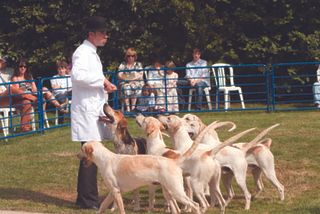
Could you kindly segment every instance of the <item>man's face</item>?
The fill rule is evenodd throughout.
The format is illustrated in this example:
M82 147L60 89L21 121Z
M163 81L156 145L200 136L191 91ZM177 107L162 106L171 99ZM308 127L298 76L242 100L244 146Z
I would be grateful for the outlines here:
M107 31L96 31L94 32L90 32L89 35L90 36L92 40L91 40L96 47L103 47L107 42L108 36L106 32Z
M194 52L193 55L193 61L198 61L200 59L201 55L199 52Z

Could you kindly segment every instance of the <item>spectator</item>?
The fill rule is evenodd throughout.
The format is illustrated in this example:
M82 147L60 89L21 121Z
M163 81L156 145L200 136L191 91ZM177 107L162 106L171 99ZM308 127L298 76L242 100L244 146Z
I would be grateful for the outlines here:
M145 84L142 88L142 94L138 99L137 107L136 108L138 112L153 112L155 109L155 94L154 90L149 84Z
M315 105L319 110L320 108L320 64L317 70L317 80L313 85L313 89L314 101Z
M53 89L53 94L60 104L68 105L68 100L71 99L72 91L72 85L70 76L66 73L68 70L68 65L66 61L58 61L57 64L57 68L58 74L52 77L54 78L50 80L52 89ZM59 124L63 123L64 119L63 115L60 111L58 120Z
M167 61L165 65L166 68L168 68L168 70L166 70L166 74L165 76L166 80L165 87L167 100L167 104L168 108L167 111L171 111L178 112L179 110L178 98L177 93L176 87L177 87L178 74L172 69L176 67L173 61Z
M155 59L152 65L146 67L146 78L148 85L149 85L155 90L156 94L156 102L155 109L161 112L164 111L165 111L165 106L164 87L164 70L161 70L161 67L163 67L159 59Z
M2 57L0 56L1 63L1 67L0 69L2 77L5 81L5 82L9 82L11 79L13 75L14 71L14 69L10 67L7 66L8 62L8 58L6 57Z
M196 88L196 110L201 110L202 108L203 95L204 93L203 89L206 87L210 86L210 73L208 69L209 68L198 68L201 67L206 67L208 62L200 58L201 57L201 53L200 49L196 48L194 48L192 56L193 56L193 60L191 62L187 63L186 68L187 66L185 80L179 80L178 85L179 86L190 86L194 88ZM182 92L183 91L179 90L179 96L181 96Z
M6 108L13 107L17 109L21 112L21 130L22 132L26 132L31 131L31 123L30 125L31 118L31 114L30 116L31 111L32 103L36 101L36 97L30 94L25 94L24 91L17 88L12 87L12 85L8 84L3 84L9 82L13 73L13 69L10 73L10 69L6 69L6 59L1 57L0 58L0 84L0 98L0 106Z
M15 82L19 82L19 83L12 85L13 88L19 89L23 91L27 94L30 94L37 98L37 88L35 83L33 80L32 74L30 72L27 67L27 61L24 59L20 59L19 64L19 68L15 71L13 76L12 77L12 81ZM43 87L42 90L44 99L48 101L63 113L67 113L68 112L65 108L64 110L63 107L55 98L49 90L45 87ZM43 103L43 107L45 110L46 105L46 101ZM19 81L24 81L26 82L21 82Z
M76 141L81 142L81 146L88 141L100 141L111 138L111 132L104 122L98 120L100 116L104 116L103 107L105 104L105 91L110 93L118 89L104 77L102 65L97 50L98 47L103 47L107 42L108 37L106 31L106 18L93 16L89 18L85 27L87 36L86 39L75 51L72 58L72 70L71 75L73 96L71 108L71 125L72 141ZM81 160L79 165L76 204L82 208L89 209L98 209L99 203L97 181L97 169L96 165L92 164L88 167L85 166L85 161Z
M136 105L137 99L141 94L141 90L143 85L144 85L143 76L143 72L141 71L136 71L143 68L141 63L136 61L137 59L137 54L134 48L128 48L125 54L125 59L126 61L121 63L119 67L118 79L119 79L120 84L121 96L123 99L126 109L127 113L135 109ZM124 70L131 70L129 71L122 71Z

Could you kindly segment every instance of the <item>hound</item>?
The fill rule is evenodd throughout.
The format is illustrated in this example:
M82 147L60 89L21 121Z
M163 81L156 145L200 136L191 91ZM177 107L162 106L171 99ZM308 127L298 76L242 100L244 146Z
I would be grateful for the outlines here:
M113 200L115 201L120 213L124 214L125 212L121 193L133 190L145 185L149 185L155 182L160 183L163 189L164 195L171 208L172 213L178 213L178 210L173 202L174 199L182 203L191 207L194 213L200 214L199 205L188 197L185 193L183 187L183 182L182 171L178 164L193 153L194 146L184 153L180 158L170 159L163 157L147 155L128 155L116 154L110 151L99 142L86 142L82 147L78 157L85 160L88 165L92 162L96 164L98 169L102 176L105 184L110 190L108 195L101 204L98 213L100 214L104 213Z
M192 140L189 136L182 119L174 115L167 116L169 117L160 116L159 119L167 128L168 134L169 132L170 137L172 137L175 149L176 149L182 152L189 148L191 146ZM221 146L221 144L214 146L216 147L208 145L200 144L198 148L199 149L205 149L214 147L215 148ZM215 154L211 156L211 157L216 164L216 168L217 166L220 174L221 170L219 162L217 161L215 157L216 152ZM210 194L211 198L211 204L213 207L213 201L217 199L219 203L219 198L212 194ZM216 128L221 126L221 123L217 123L214 127ZM218 180L216 185L219 185L220 178L219 176L219 180ZM205 137L209 132L203 135ZM209 130L211 131L210 134L213 130ZM254 129L250 129L250 131L252 130ZM221 150L217 150L217 152L219 151Z
M248 164L244 152L236 148L231 146L227 146L217 153L216 158L220 164L222 168L222 180L227 192L226 204L228 204L232 199L235 195L231 185L233 176L235 177L236 182L242 191L244 195L245 199L245 208L246 210L250 209L251 199L251 195L247 187L246 182L246 176ZM201 129L202 131L205 126L199 118L195 115L190 114L186 114L182 118L190 137L195 138ZM205 135L201 143L213 146L220 145L220 140L216 131L213 131L206 135ZM223 123L226 125L233 125L229 131L233 131L236 127L235 123L230 122L228 123Z
M146 141L145 139L140 137L136 138L133 138L129 132L128 127L128 122L123 113L119 111L117 111L113 109L107 104L105 104L103 109L106 116L102 117L100 117L100 120L104 121L112 131L113 141L115 149L116 154L129 154L133 155L140 154L146 154Z
M284 192L284 186L281 184L276 175L274 157L270 149L271 148L272 140L271 138L267 138L260 141L258 145L246 151L246 155L247 161L255 182L257 190L256 197L263 191L264 187L261 176L262 172L272 184L272 185L276 187L278 191L280 200L283 201L285 197ZM238 143L233 145L243 150L245 149L245 143Z
M261 140L255 145L253 145L249 148L246 143L241 143L233 144L233 146L239 148L245 155L249 168L253 175L257 190L255 197L260 194L264 187L262 181L261 177L262 171L270 181L277 189L279 193L280 200L284 200L284 187L279 181L276 176L274 160L274 157L270 149L272 141L269 137L265 139ZM183 117L185 121L189 131L193 137L196 137L198 133L199 133L207 126L195 115L187 114ZM202 139L209 138L200 143L206 143L210 144L216 142L217 135L211 135L212 140L210 142L210 136L206 136Z
M114 110L107 104L105 104L103 109L106 116L100 117L100 120L106 123L109 129L111 129L115 151L118 154L124 154L133 155L142 154L146 154L146 139L139 137L135 137L137 138L132 137L128 129L128 122L123 113L119 111ZM133 195L134 208L132 209L135 211L140 211L140 203L139 190L134 190ZM150 201L149 202L149 207L153 207L153 206Z
M182 167L184 174L190 175L191 186L195 194L199 201L202 211L206 211L210 206L205 197L204 193L204 189L207 184L211 183L212 190L215 197L219 199L222 214L224 211L224 200L221 194L220 190L218 186L220 178L220 168L212 158L210 151L198 150L192 155L192 157L185 161ZM161 131L164 130L164 126L160 121L155 118L151 117L145 117L139 114L136 119L137 124L143 129L147 137L147 153L149 154L158 155L170 158L174 158L181 155L181 152L167 148L163 140ZM217 124L213 124L211 128L208 132L216 128ZM225 146L229 144L232 144L235 140L231 141L227 141L227 144L222 144ZM222 148L222 147L216 148L214 149L218 150Z

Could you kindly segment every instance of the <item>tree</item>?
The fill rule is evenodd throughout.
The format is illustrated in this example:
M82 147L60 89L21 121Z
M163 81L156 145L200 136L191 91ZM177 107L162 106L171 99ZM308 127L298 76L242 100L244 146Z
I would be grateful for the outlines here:
M190 0L154 0L150 1L136 0L111 0L107 1L99 0L92 1L86 0L81 1L73 0L1 0L0 15L1 22L0 31L0 53L7 55L16 60L21 56L27 57L34 66L37 72L44 76L49 73L44 71L58 59L70 56L74 49L81 43L85 36L82 28L86 17L93 15L101 15L107 18L110 40L107 46L99 51L103 63L110 68L115 69L123 59L125 49L131 46L137 48L139 55L139 59L145 66L149 63L154 55L159 55L165 59L173 58L177 65L184 66L191 58L191 50L195 47L201 48L204 52L203 56L212 63L224 61L231 63L271 63L295 61L309 61L320 60L320 20L317 13L318 1L314 0L291 1L285 0L263 0L259 1L249 0L206 0L202 1Z

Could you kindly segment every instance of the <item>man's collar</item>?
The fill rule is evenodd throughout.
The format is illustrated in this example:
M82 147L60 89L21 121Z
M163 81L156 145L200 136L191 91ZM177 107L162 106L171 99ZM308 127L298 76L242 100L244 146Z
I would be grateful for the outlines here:
M90 41L86 39L87 40L84 40L83 44L84 44L89 47L95 52L97 51L96 45L95 47Z

